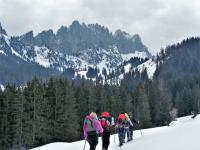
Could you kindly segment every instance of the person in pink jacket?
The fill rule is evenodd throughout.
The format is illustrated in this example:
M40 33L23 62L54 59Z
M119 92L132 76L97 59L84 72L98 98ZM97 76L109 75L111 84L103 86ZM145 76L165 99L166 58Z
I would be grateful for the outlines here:
M86 140L87 140L90 146L90 150L95 150L98 143L98 135L101 131L102 134L103 130L103 129L100 122L98 121L96 113L92 112L89 117L88 115L85 119L83 129L84 127L84 136Z

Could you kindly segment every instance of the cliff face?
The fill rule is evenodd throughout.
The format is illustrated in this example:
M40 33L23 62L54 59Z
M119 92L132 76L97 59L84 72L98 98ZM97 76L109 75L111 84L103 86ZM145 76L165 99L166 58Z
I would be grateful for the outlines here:
M142 52L146 52L149 58L151 58L152 57L148 50L148 48L144 45L143 44L139 35L137 34L136 34L132 36L129 34L123 31L119 30L117 30L114 35L113 38L114 36L114 44L115 42L118 48L120 53L124 54L133 53L136 51Z
M97 24L91 24L87 25L84 23L80 24L78 21L74 21L69 27L62 26L54 35L53 30L43 31L34 37L33 35L33 31L30 31L23 35L19 37L15 37L17 38L26 46L45 46L55 51L60 52L64 54L71 55L76 55L78 52L89 49L96 49L100 48L109 51L109 47L112 46L110 47L116 46L120 54L124 54L135 53L136 51L141 52L146 52L146 53L150 59L152 56L149 52L147 47L142 43L140 36L136 34L132 36L129 34L123 31L119 30L116 31L114 35L107 28L96 23ZM7 35L6 31L2 28L2 27L0 22L0 33L4 35Z
M25 34L20 37L20 41L24 43L24 45L29 46L34 46L34 42L33 31L31 31Z
M54 48L54 44L56 43L54 43L56 39L55 33L54 35L53 30L49 30L47 31L43 31L43 32L38 34L34 39L34 43L39 46L43 46L45 45L53 49Z
M137 34L132 36L129 34L123 31L119 30L116 31L114 35L105 27L98 24L91 24L87 25L84 23L80 24L78 21L74 21L69 27L62 26L57 32L55 35L52 30L44 31L40 33L36 36L34 38L34 44L40 46L45 46L58 52L62 52L62 53L71 55L72 54L76 54L80 51L89 49L100 48L107 50L109 50L109 47L112 46L116 45L120 53L123 54L134 53L135 51L142 52L146 52L150 59L151 55L148 50L146 46L142 43L140 36ZM27 45L28 44L33 44L33 42L32 33L27 33L27 36L24 36L25 39L21 40L23 42Z

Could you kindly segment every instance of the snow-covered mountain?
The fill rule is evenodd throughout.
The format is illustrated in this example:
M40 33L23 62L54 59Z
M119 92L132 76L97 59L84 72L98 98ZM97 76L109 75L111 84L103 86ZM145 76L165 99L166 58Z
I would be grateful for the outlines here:
M27 71L30 67L36 66L41 68L35 72L39 72L45 69L50 70L47 74L56 73L61 74L65 69L71 68L78 74L85 75L85 78L87 78L86 74L89 68L98 68L98 75L102 74L102 69L106 70L108 75L112 70L116 70L119 66L123 66L124 61L128 61L132 58L136 57L143 60L140 62L143 63L145 58L150 58L151 56L146 46L142 44L140 37L137 35L131 36L127 33L118 29L113 36L108 29L97 24L85 26L84 22L81 26L78 21L74 21L69 28L65 27L61 27L55 35L52 30L47 31L43 31L43 32L34 37L32 31L18 37L8 36L5 31L0 24L0 39L1 43L0 45L1 65L7 74L9 69L17 65L20 71L20 65L23 69L27 68ZM0 80L1 81L5 80L2 77Z
M69 55L54 51L44 46L38 46L36 45L32 47L30 46L24 46L21 42L16 40L15 37L5 36L7 35L1 35L1 44L2 42L0 53L3 55L8 56L11 54L13 54L27 62L31 63L35 63L42 66L46 68L54 68L60 71L62 71L68 68L73 68L77 71L81 71L88 68L89 67L97 67L101 68L104 67L108 69L111 68L115 68L121 63L126 60L127 61L131 59L129 58L135 57L144 58L142 59L148 58L147 54L144 52L140 52L136 51L135 53L131 54L120 54L116 46L117 45L110 46L108 50L102 49L101 48L82 50L84 51L80 51L75 55ZM102 67L102 63L104 63L103 65Z

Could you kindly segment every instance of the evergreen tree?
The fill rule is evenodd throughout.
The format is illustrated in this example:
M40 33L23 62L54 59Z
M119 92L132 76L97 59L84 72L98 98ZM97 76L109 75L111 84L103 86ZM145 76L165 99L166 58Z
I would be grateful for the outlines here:
M193 106L194 110L196 113L200 112L200 89L199 85L198 85L194 87L194 101Z
M3 131L2 127L3 123L3 111L2 113L3 107L2 109L3 103L3 92L0 86L0 149L4 149L2 147L2 137Z
M113 87L113 92L114 104L114 108L113 112L114 112L113 116L117 116L118 118L118 116L121 111L125 111L123 110L122 109L121 95L119 86L115 85Z
M108 84L104 84L106 85L102 86L103 90L102 88L102 97L103 101L102 99L103 105L102 113L103 111L107 111L107 112L111 110L111 105L112 99L111 95L110 86Z
M6 148L3 148L4 146L3 140L4 142L3 138L4 140L4 128L5 124L4 126L5 123L4 118L5 120L4 115L5 111L4 113L5 109L4 111L5 107L4 99L5 101L4 93L1 88L0 86L0 149L4 150Z
M168 122L168 124L171 120L170 112L172 109L172 97L170 92L166 87L165 89L165 84L163 79L161 78L160 77L158 84L158 88L160 92L161 98L160 96L161 100L162 110L161 109L162 113L162 118L160 119L162 119L164 124L163 124L164 126L165 122Z
M13 136L15 131L14 130L14 126L15 122L14 117L15 110L14 103L14 99L15 85L11 86L8 84L9 85L5 88L4 95L2 105L2 111L1 109L2 115L1 134L2 132L1 137L2 145L2 149L6 149L4 150L11 148L13 145Z
M45 143L47 134L45 134L45 130L48 124L47 119L49 118L47 118L49 111L48 112L49 107L47 104L47 100L45 97L45 90L43 85L41 81L35 76L31 82L30 80L27 84L27 88L24 89L24 108L25 108L23 117L24 123L24 129L23 133L24 133L25 144L29 147L37 146L43 143L44 144Z
M76 106L76 103L74 95L73 89L68 80L66 78L65 82L66 90L65 96L66 102L66 122L67 126L65 130L66 130L67 137L66 135L67 141L74 141L78 140L80 133L79 131L78 133L78 130L80 127L78 123L78 118Z
M85 117L88 115L88 107L87 103L86 94L85 85L81 83L78 83L80 84L76 87L75 92L75 97L77 105L77 109L78 113L77 111L78 117L78 123L80 126L81 128L83 125ZM82 131L82 127L81 129L80 127L79 132L84 133L80 131Z
M48 124L48 128L45 129L47 129L46 133L48 133L48 134L50 138L50 139L46 141L50 142L56 140L57 136L55 131L57 116L57 110L58 94L58 86L56 82L56 80L55 82L53 76L51 76L49 80L46 84L45 89L46 91L45 98L48 99L47 103L48 103L47 105L49 106L48 111L49 109Z
M91 84L89 84L88 87L88 97L89 95L88 100L88 114L90 114L92 112L97 112L98 108L96 100L95 89L94 90L95 87Z
M133 107L132 98L130 93L127 94L127 99L125 105L125 110L127 113L132 112L134 108Z
M104 101L103 97L103 93L102 89L103 91L103 86L102 85L99 81L98 79L96 82L95 92L96 98L96 103L97 101L96 105L98 106L97 112L95 113L100 114L103 112L103 102L104 104L103 100Z
M137 87L137 97L138 95L137 100L137 112L138 120L140 120L141 126L144 128L150 127L151 126L151 122L150 111L149 104L145 89L143 88L141 84L140 83Z
M180 94L177 90L176 94L174 102L175 101L174 107L175 105L175 109L176 107L179 111L180 107L180 103L181 99Z
M14 99L15 107L14 115L15 121L14 126L15 130L13 138L13 143L15 148L18 149L22 149L24 145L23 142L24 141L23 136L23 116L24 108L23 104L24 100L23 95L24 86L23 84L20 86L18 86L17 90L16 90Z
M162 92L162 106L163 110L161 111L163 111L163 115L162 119L164 120L164 126L165 124L166 123L170 123L172 120L172 115L171 117L170 113L172 110L172 97L170 92L167 88L163 94Z
M36 117L38 124L37 122L36 136L40 143L39 145L41 145L49 143L51 140L51 135L49 135L50 129L51 129L49 124L50 124L49 118L50 118L51 107L48 102L48 98L46 96L46 92L44 84L40 81L37 87L38 92L37 95L39 95L36 102L37 102L36 106L37 106L36 110L38 111L38 115L36 112Z

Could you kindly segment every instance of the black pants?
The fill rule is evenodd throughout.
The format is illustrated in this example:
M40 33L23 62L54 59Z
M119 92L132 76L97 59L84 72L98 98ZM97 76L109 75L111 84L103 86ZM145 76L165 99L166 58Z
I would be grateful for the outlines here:
M95 150L98 143L98 135L88 135L87 138L87 140L90 146L90 150Z
M130 138L133 139L133 126L130 126L129 128L130 134Z
M104 149L105 147L105 150L108 150L108 147L110 143L110 131L106 132L103 132L102 139L102 145Z

